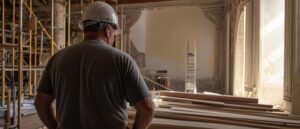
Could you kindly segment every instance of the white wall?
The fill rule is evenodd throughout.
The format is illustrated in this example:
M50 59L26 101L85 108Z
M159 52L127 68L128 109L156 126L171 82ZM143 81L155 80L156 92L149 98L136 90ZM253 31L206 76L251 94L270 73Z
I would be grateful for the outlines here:
M188 40L192 41L197 43L197 59L198 68L197 73L198 78L212 78L214 73L215 58L214 57L216 28L214 24L207 19L202 12L200 7L194 7L176 7L162 9L150 10L143 12L141 18L133 27L131 36L135 43L134 44L138 47L139 51L143 51L143 47L139 48L139 46L143 46L144 34L146 35L145 38L146 70L147 69L154 72L157 70L164 69L168 70L170 78L175 79L185 79L186 48ZM146 25L146 29L141 25Z

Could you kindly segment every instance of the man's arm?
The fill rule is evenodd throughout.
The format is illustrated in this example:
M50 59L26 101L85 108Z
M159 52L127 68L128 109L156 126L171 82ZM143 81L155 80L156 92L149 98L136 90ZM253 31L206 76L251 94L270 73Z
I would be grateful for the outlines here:
M54 111L51 105L54 99L53 97L47 94L46 94L39 92L38 92L36 96L35 101L34 103L38 114L42 122L46 125L48 129L55 129L57 128L57 124L55 116Z
M153 101L151 97L148 97L143 100L138 102L135 104L136 112L135 120L134 122L133 129L147 129L150 125L153 117L154 111L154 105Z

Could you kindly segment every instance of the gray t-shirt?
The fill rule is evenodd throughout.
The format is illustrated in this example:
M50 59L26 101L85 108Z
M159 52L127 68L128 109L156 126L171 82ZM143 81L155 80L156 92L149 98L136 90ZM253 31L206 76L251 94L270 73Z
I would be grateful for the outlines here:
M133 59L128 55L121 51L96 40L85 40L80 43L64 49L55 54L48 63L39 84L38 91L53 96L56 100L56 110L58 126L62 129L122 129L126 127L128 119L126 101L133 105L137 102L142 100L150 95L149 91L137 66Z

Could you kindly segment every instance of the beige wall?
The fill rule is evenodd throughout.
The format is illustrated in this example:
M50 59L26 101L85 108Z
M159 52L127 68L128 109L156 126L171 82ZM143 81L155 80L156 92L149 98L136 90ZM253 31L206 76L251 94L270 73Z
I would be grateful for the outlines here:
M171 7L173 8L168 8L151 10L143 12L141 18L131 29L131 37L135 45L139 50L137 51L142 51L143 47L143 36L145 35L146 68L152 72L160 69L164 69L168 70L171 79L185 79L185 74L186 52L187 44L188 40L192 41L197 43L197 61L198 71L197 69L198 78L203 79L207 79L212 78L214 73L215 57L214 53L216 29L215 25L208 20L204 15L199 7ZM146 24L146 28L145 31L141 31L141 28L143 28L142 24Z

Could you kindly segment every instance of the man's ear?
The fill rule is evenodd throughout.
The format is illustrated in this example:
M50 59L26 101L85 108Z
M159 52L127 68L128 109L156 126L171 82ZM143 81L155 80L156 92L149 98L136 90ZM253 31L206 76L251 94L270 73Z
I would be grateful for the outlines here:
M111 36L109 26L106 26L105 29L105 35L106 37L110 37Z

